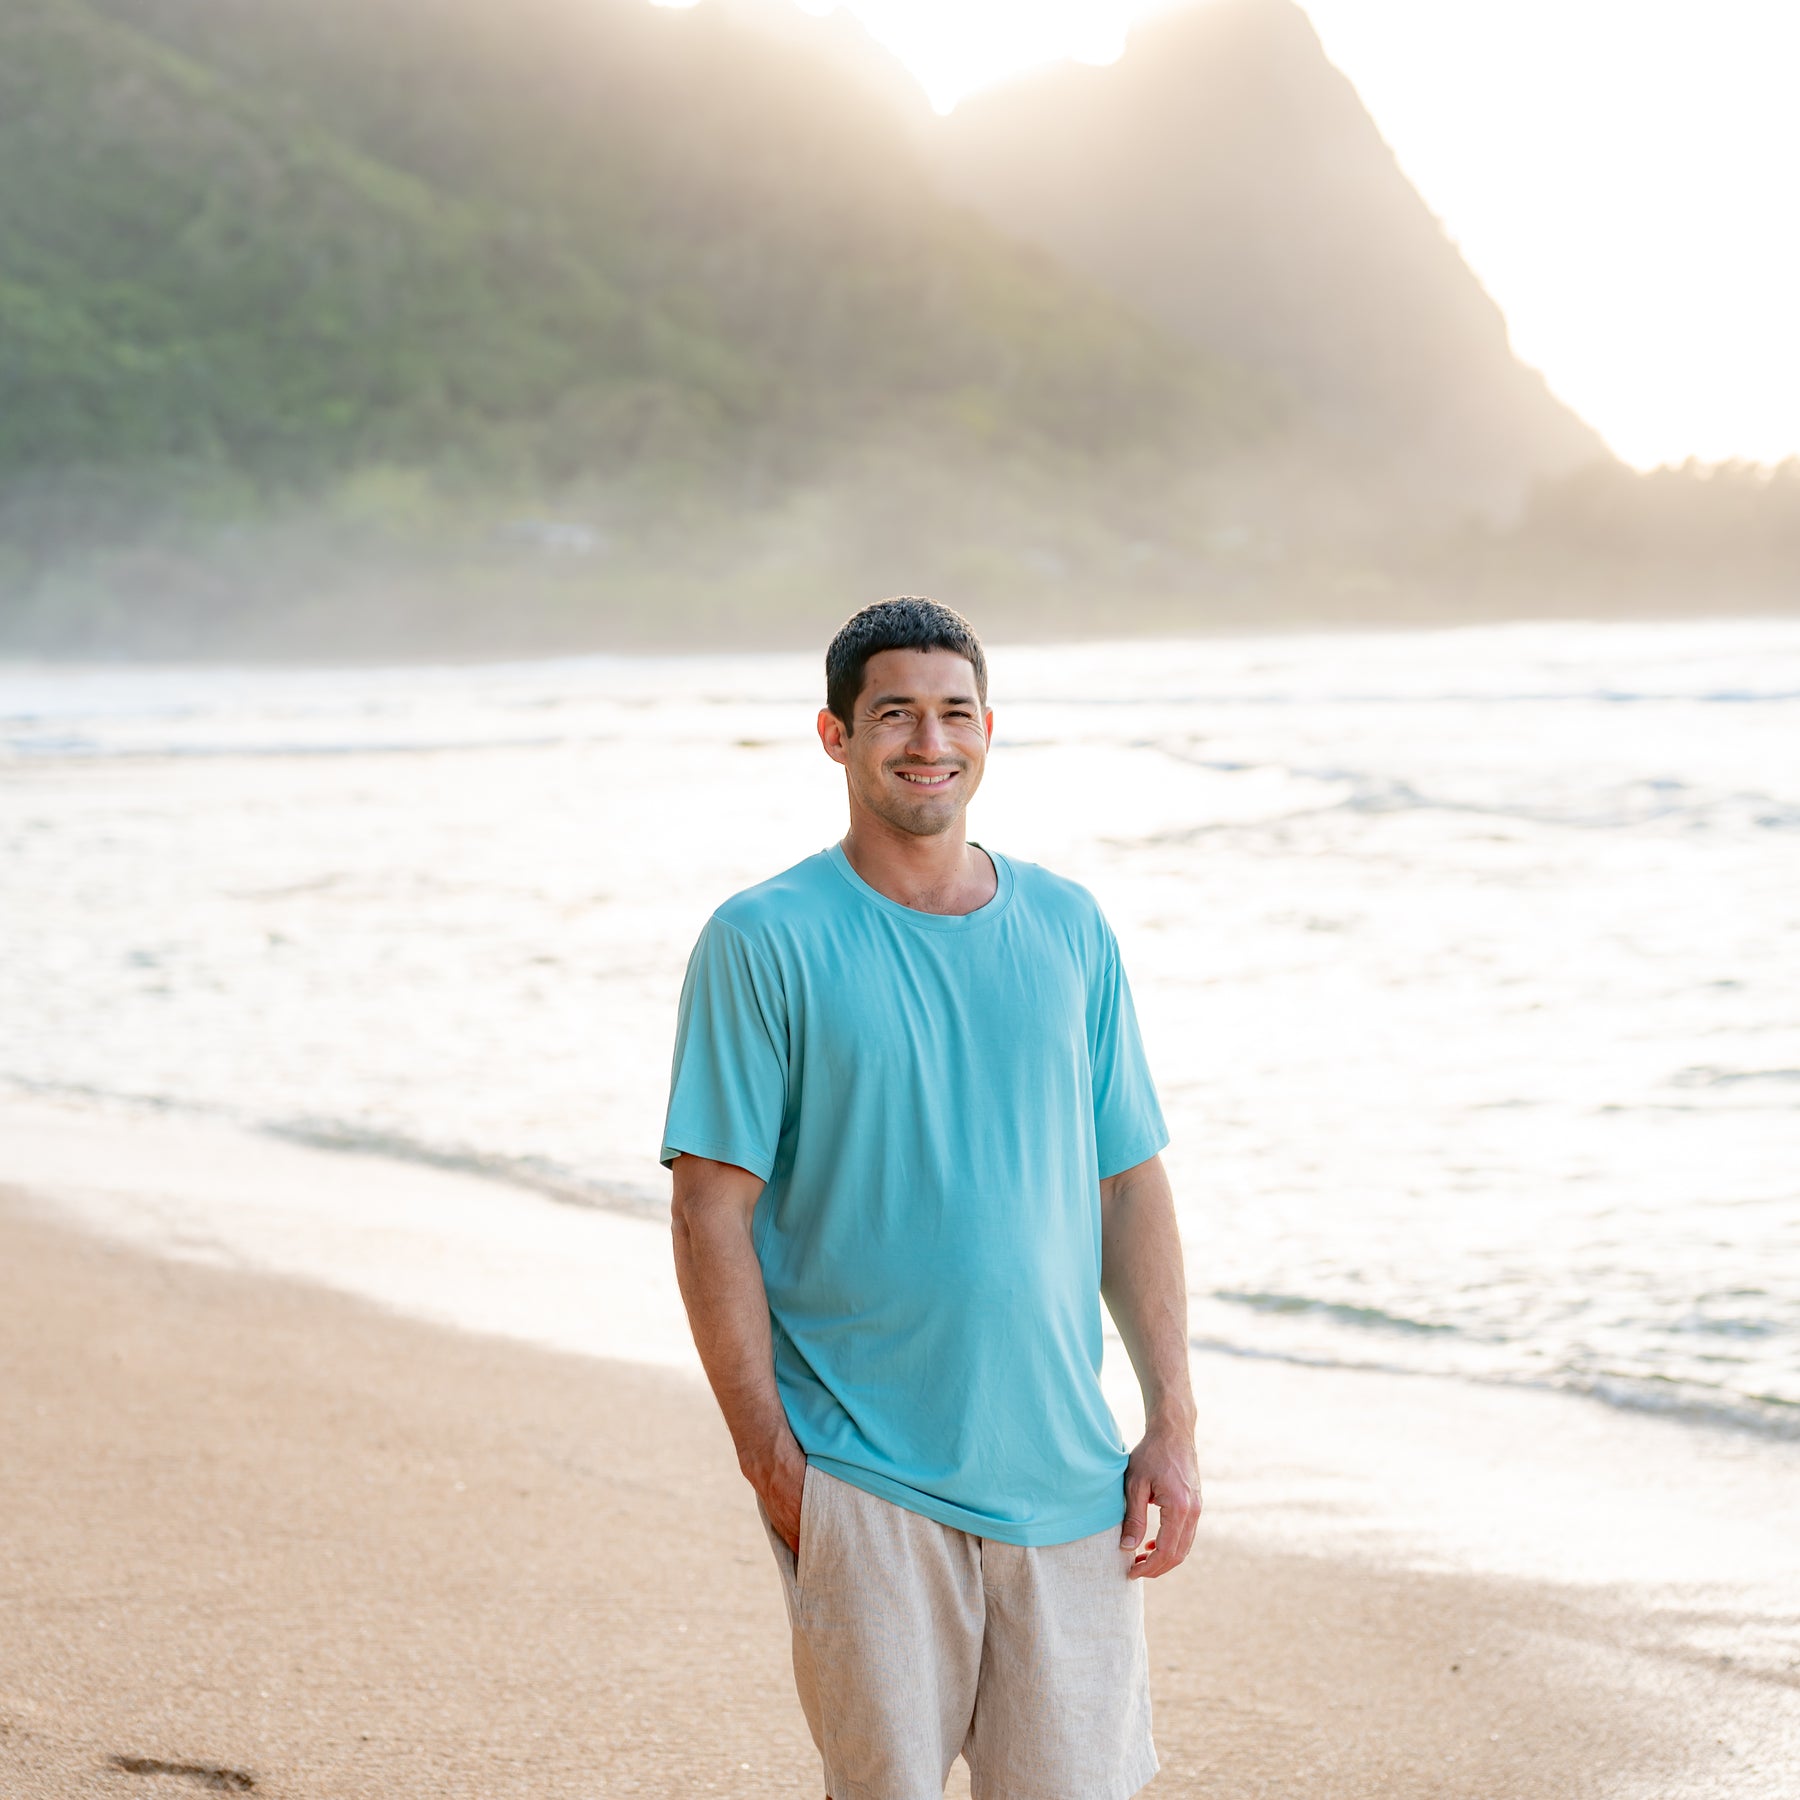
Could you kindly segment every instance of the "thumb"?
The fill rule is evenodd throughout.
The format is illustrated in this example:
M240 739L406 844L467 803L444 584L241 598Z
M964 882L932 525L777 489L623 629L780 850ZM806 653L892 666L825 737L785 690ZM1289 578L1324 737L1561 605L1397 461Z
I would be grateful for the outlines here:
M1146 1527L1148 1503L1148 1484L1140 1481L1128 1482L1126 1489L1126 1508L1120 1543L1121 1550L1135 1550L1143 1539Z

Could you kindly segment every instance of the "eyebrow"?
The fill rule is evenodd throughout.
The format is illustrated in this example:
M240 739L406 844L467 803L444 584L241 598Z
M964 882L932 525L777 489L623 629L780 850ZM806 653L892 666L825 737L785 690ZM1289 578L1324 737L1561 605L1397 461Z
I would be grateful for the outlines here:
M898 704L916 704L915 696L895 693L880 695L867 702L867 710L876 710L889 705ZM944 698L941 704L948 706L975 706L977 702L976 697L971 695L953 695Z

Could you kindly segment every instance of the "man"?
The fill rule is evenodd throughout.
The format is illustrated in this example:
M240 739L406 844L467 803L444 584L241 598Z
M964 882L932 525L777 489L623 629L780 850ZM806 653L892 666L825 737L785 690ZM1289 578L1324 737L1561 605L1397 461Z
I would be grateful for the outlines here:
M673 1166L675 1260L697 1346L769 1532L789 1606L796 1680L832 1800L937 1800L959 1750L969 1761L976 1800L1124 1800L1154 1774L1140 1586L1186 1558L1200 1514L1181 1249L1160 1152L1167 1140L1112 932L1085 889L966 841L964 813L982 778L992 732L984 653L968 622L935 602L907 598L873 604L848 621L828 648L821 744L846 773L850 826L841 843L719 907L695 946L682 998L662 1159ZM1104 1295L1142 1386L1148 1428L1128 1458L1099 1386Z

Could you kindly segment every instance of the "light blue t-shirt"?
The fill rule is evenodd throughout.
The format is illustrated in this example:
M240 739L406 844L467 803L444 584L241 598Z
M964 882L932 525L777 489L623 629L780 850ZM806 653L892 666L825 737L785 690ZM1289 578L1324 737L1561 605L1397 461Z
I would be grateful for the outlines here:
M1102 1356L1100 1180L1153 1156L1168 1141L1113 934L1088 891L1035 866L991 854L999 885L991 902L964 917L921 913L880 895L834 846L720 906L694 947L682 996L662 1161L684 1152L741 1166L765 1180L752 1225L771 1312L777 1387L807 1460L856 1487L973 1534L1028 1546L1072 1541L1119 1523L1126 1455L1097 1379Z

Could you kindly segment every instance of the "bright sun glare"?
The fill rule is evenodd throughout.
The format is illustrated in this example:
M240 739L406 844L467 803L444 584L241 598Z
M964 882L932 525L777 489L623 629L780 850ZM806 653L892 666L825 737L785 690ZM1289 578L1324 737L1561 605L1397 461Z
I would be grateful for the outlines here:
M869 33L909 69L939 112L947 112L965 95L1032 66L1067 59L1102 64L1116 60L1124 49L1130 20L1153 10L1166 10L1170 0L1142 0L1136 5L1114 0L846 0L840 9L854 15ZM840 10L839 0L791 0L802 11L823 17ZM653 5L685 10L700 0L650 0Z
M936 4L933 0L851 0L845 7L913 72L939 111L948 111L962 96L1030 66L1069 58L1101 65L1116 60L1123 52L1132 15L1149 9L1122 5L1116 0L979 0ZM795 0L805 10L823 15L836 9L832 0Z
M1628 460L1643 466L1687 457L1777 460L1800 450L1800 236L1791 224L1800 154L1800 4L1788 0L1393 0L1301 0L1334 62L1352 79L1404 168L1506 314L1517 351ZM909 68L939 109L1020 69L1066 57L1103 64L1121 55L1132 20L1171 8L1172 0L843 0L844 8ZM814 14L837 10L833 0L794 0Z

